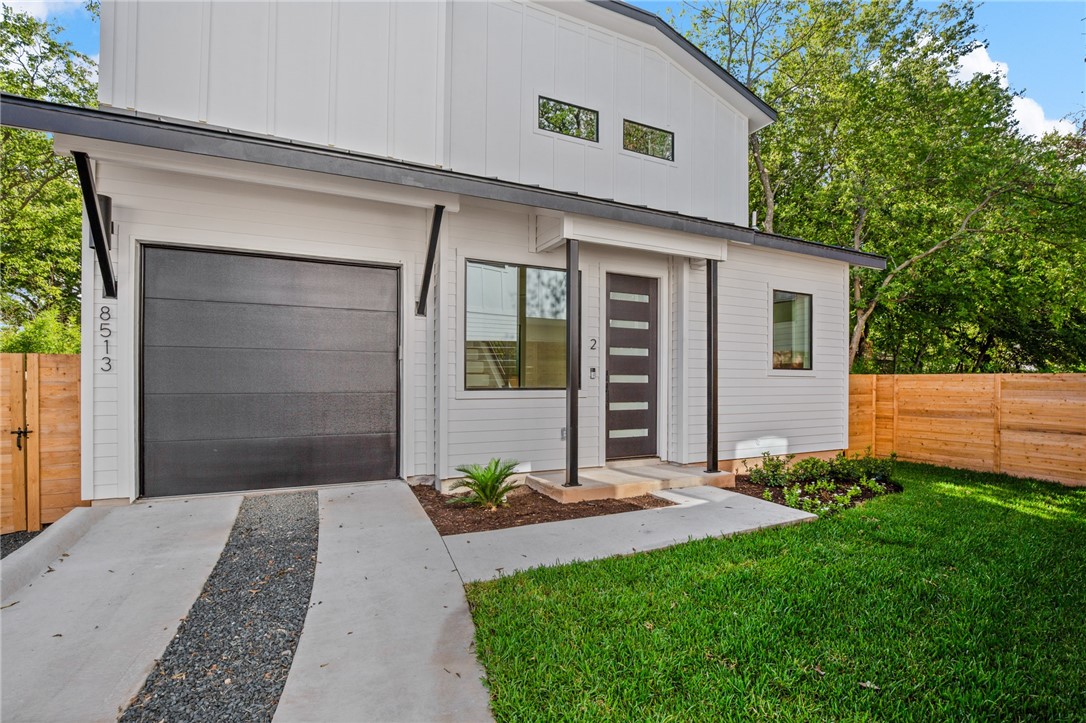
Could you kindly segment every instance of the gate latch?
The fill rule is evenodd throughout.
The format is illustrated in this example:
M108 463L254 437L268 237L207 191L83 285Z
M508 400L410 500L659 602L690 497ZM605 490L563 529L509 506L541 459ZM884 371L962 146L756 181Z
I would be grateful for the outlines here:
M33 433L32 430L20 428L11 432L11 434L16 435L17 447L20 450L22 450L22 439L28 436Z

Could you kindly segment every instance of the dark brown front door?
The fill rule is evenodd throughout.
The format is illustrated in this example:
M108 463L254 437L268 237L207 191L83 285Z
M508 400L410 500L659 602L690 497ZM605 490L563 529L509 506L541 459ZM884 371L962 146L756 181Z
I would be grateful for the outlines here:
M657 279L615 274L607 274L607 391L607 432L606 455L608 459L656 456L657 452L657 354L658 342Z

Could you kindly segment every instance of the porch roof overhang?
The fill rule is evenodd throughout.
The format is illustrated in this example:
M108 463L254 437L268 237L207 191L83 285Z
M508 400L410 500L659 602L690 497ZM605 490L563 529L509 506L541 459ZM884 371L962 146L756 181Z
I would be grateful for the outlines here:
M196 123L143 116L135 113L68 106L2 93L0 99L3 126L19 128L238 161L301 170L522 205L550 211L598 218L823 258L875 269L885 269L884 257L844 247L831 246L763 232L741 226L602 199L427 166Z

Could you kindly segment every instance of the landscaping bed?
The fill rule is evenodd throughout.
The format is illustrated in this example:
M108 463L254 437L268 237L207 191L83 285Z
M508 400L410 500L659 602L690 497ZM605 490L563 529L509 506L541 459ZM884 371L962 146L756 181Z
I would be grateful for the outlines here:
M807 458L792 464L793 455L777 456L763 453L762 462L749 469L747 474L737 474L734 491L822 516L839 512L881 495L903 491L901 485L892 480L896 457L876 458L869 453L850 456L842 453L830 460Z
M669 501L650 495L614 500L602 500L562 504L525 486L518 487L506 495L506 505L493 509L451 502L452 498L427 485L418 485L411 488L440 534L447 535L494 530L539 523L589 517L670 506Z

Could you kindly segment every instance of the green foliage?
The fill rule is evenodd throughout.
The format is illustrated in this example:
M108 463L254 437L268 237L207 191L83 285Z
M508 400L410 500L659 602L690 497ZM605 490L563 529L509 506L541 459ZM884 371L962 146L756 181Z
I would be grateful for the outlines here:
M718 539L700 540L657 551L534 570L467 587L476 629L476 650L485 672L495 720L734 721L853 721L1080 720L1086 707L1086 674L1082 662L1082 641L1086 639L1086 490L1003 476L903 463L894 471L906 489L816 522Z
M81 224L81 199L73 161L54 155L52 139L48 134L3 127L0 166L0 234L3 238L0 306L3 326L11 331L22 326L46 310L54 310L60 323L67 326L79 324ZM0 27L0 89L18 95L72 105L90 106L95 104L96 90L93 61L59 38L60 28L4 6Z
M862 455L849 456L841 452L830 461L812 457L790 464L795 455L781 457L765 452L762 456L762 463L748 470L752 483L765 485L764 499L773 501L773 487L782 488L783 499L786 505L822 516L835 513L852 506L865 490L877 496L890 491L896 455L891 454L889 458L876 458L869 449Z
M509 481L519 463L513 460L502 460L494 457L486 466L472 464L459 466L455 469L466 477L452 487L452 491L467 489L471 494L455 498L450 502L474 505L493 510L505 504L507 494L517 486L514 482Z
M814 457L810 457L795 463L785 472L788 484L813 485L829 481L831 477L832 470L830 462Z
M58 310L54 308L45 310L18 329L6 329L0 332L0 352L7 353L75 354L80 353L80 330L77 323L65 323L60 320Z
M691 39L762 96L780 113L777 121L751 137L751 211L757 211L766 230L886 255L888 270L853 269L851 358L853 371L926 372L1073 371L1086 368L1086 284L1081 284L1081 269L1086 267L1086 128L1072 135L1023 136L1013 116L1012 92L995 76L958 77L958 60L979 45L970 0L952 0L933 8L910 0L719 0L687 7Z
M772 487L783 487L788 481L786 470L787 466L795 455L789 455L782 457L772 455L768 452L762 452L762 464L750 467L744 463L753 483Z

